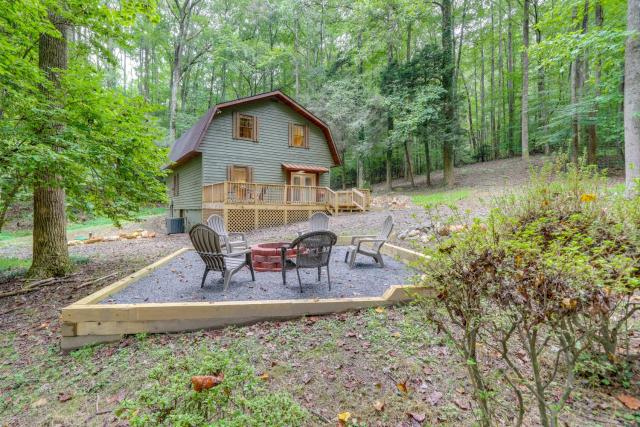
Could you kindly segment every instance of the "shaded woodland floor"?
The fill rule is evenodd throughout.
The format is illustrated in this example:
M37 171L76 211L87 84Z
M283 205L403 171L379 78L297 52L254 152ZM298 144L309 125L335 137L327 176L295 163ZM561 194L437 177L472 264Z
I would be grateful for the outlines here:
M448 340L427 323L419 307L411 306L307 318L285 322L272 322L220 330L178 334L130 336L118 343L89 347L63 356L59 350L59 313L61 308L179 248L189 245L186 235L170 236L160 234L158 238L108 242L69 248L77 263L76 273L64 282L49 284L34 292L0 299L0 425L127 425L114 412L120 403L148 385L151 369L176 359L181 360L203 349L214 351L229 349L247 355L256 374L263 378L269 391L285 391L310 414L305 425L335 425L338 412L350 411L353 418L368 425L473 425L476 419L465 369ZM562 419L568 425L632 425L640 420L614 397L623 389L616 385L607 388L582 378ZM487 211L480 201L527 181L527 169L517 160L503 160L458 169L459 187L470 191L458 204L476 215L482 215ZM341 215L331 219L332 228L339 234L371 233L388 213L394 214L397 232L425 221L421 207L411 203L400 209L380 209L364 214ZM506 387L497 382L498 399L497 418L501 424L511 424L514 409ZM302 225L251 232L249 237L253 242L293 236ZM29 239L1 243L0 257L29 257ZM18 276L0 279L0 293L20 289L25 282ZM162 231L162 218L156 217L139 224L126 224L127 229L143 228ZM393 194L401 196L436 193L438 188L427 191L403 189ZM637 396L639 379L637 365L627 393ZM482 363L492 371L501 366L490 354L484 354ZM532 403L526 419L526 425L537 425L537 415ZM114 230L104 229L106 235Z

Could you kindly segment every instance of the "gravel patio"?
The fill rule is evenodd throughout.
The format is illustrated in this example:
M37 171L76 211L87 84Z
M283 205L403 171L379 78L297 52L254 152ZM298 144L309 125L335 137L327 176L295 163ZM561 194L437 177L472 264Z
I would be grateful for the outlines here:
M332 290L328 289L326 271L323 267L321 281L317 282L317 273L315 269L300 270L304 291L300 292L295 270L287 271L287 287L283 286L281 272L256 272L256 281L252 283L249 269L245 268L234 275L226 292L223 291L223 281L219 273L209 273L204 288L200 287L204 264L193 250L178 256L102 302L103 304L218 301L273 300L313 298L341 298L371 296L381 296L390 286L409 284L416 272L406 265L388 256L384 256L385 268L380 268L369 258L360 255L356 267L352 269L344 262L346 247L334 247L330 263L332 283Z

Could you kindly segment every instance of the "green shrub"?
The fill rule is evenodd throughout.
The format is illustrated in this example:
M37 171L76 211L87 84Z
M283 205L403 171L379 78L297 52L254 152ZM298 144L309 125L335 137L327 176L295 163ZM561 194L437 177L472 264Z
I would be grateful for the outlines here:
M628 303L640 283L639 200L625 200L619 193L607 190L606 179L593 168L560 163L543 167L522 192L497 199L489 217L484 223L455 211L443 217L432 209L430 213L437 245L427 250L429 256L423 267L425 285L435 287L436 292L422 301L430 319L455 342L464 360L480 409L482 426L491 424L493 396L478 355L479 343L499 354L505 366L501 377L511 386L518 405L516 424L522 424L527 393L537 404L542 425L555 425L576 381L575 374L586 367L587 353L600 352L613 364L617 361L621 328L638 307Z
M191 356L180 358L171 357L151 370L148 383L141 385L141 389L133 399L123 401L116 413L134 426L160 425L187 426L215 425L220 426L252 426L283 425L294 426L304 424L308 416L307 412L288 395L280 392L270 392L263 380L259 378L251 367L246 355L239 351L230 350L216 351L201 349ZM221 372L225 374L222 383L210 389L199 392L194 391L191 386L191 377L195 375L212 375Z

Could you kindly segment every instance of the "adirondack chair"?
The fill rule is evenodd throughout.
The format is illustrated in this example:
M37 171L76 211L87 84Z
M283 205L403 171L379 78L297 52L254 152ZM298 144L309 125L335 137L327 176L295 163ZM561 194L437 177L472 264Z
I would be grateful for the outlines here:
M227 253L231 253L245 250L249 248L247 239L245 234L236 232L229 233L226 229L223 218L219 215L213 214L207 220L208 227L215 231L218 235L225 246ZM237 238L234 240L231 238Z
M297 231L298 236L302 235L309 232L320 231L328 231L329 225L329 216L322 212L316 212L310 217L309 222L309 229L306 231Z
M381 253L381 249L388 239L393 228L393 220L392 216L388 216L384 222L381 231L377 236L371 235L353 236L349 247L345 256L345 262L348 262L350 269L354 267L357 254L361 254L372 257L376 263L380 264L380 267L384 267L384 261Z
M224 254L221 249L219 236L214 230L203 224L197 224L190 231L190 239L195 249L205 264L205 270L202 278L201 287L203 287L209 271L217 271L222 273L224 280L223 289L226 291L232 276L244 267L248 267L251 273L252 281L256 281L251 259L251 253L249 249L244 251L231 254Z
M329 265L332 249L337 241L337 236L333 233L329 231L316 231L304 234L296 238L292 243L281 248L281 258L283 285L286 286L286 270L295 268L297 275L301 293L303 292L299 269L317 268L319 282L321 278L321 267L326 267L329 290L331 290L331 285ZM295 261L286 258L286 252L291 249L296 249L296 255Z

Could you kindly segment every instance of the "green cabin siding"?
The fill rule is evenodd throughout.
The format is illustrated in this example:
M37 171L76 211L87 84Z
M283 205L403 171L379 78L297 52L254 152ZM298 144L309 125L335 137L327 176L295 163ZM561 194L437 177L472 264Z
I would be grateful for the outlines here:
M177 167L167 177L169 196L174 204L174 209L202 209L202 157L199 156L189 161L184 164ZM172 190L173 180L173 174L177 174L179 182L179 190L177 195L174 195Z
M203 173L202 183L206 184L227 181L227 166L232 165L249 166L253 168L253 183L286 183L286 174L282 167L282 163L294 163L331 168L334 164L327 140L320 129L286 105L272 100L262 100L224 111L213 119L199 148L202 153ZM258 142L232 138L232 116L233 110L258 117ZM288 142L289 123L305 124L309 126L309 148L289 147ZM329 186L329 172L320 175L319 186Z

